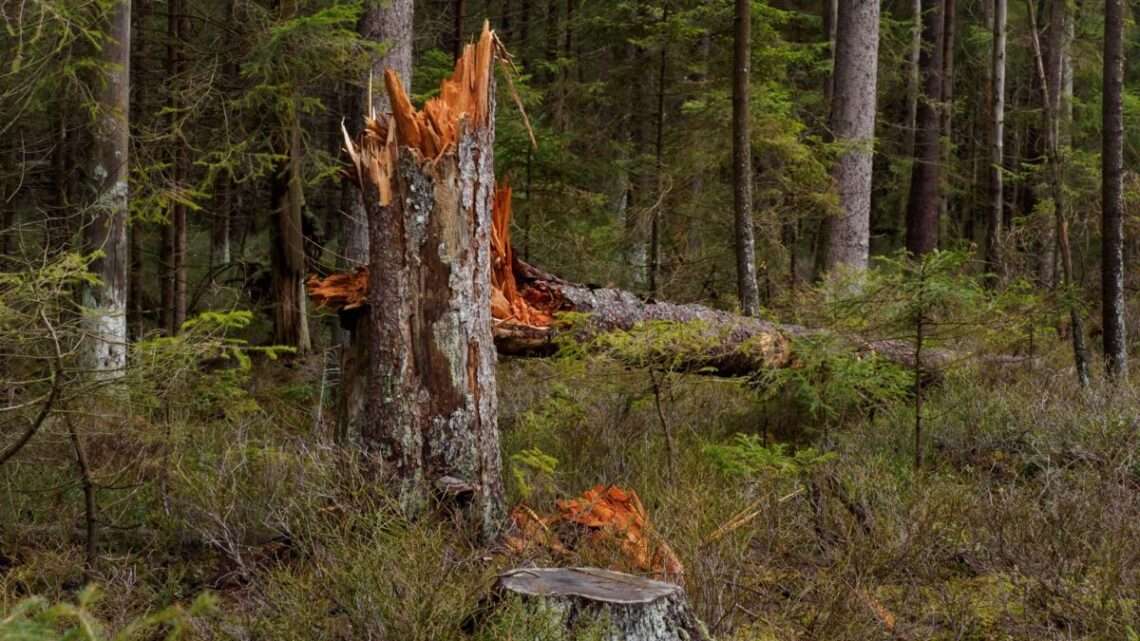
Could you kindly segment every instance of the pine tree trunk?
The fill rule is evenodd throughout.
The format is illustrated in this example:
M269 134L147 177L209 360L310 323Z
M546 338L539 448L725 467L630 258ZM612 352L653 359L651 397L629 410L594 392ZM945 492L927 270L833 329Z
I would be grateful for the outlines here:
M904 130L905 136L902 151L902 157L910 159L913 163L917 132L917 118L919 99L921 91L921 81L920 60L923 48L922 37L922 0L912 0L911 12L913 21L908 59L907 92L907 118ZM908 204L908 198L899 198L899 205L900 218L904 224L907 218ZM908 175L903 186L909 196L910 190L910 176Z
M916 143L907 212L906 249L913 254L920 255L935 250L938 244L941 179L941 127L940 110L943 93L943 54L944 0L923 0L923 45L920 61L923 91L918 107Z
M388 97L382 86L385 69L391 68L398 73L409 92L412 75L412 49L414 0L391 0L384 3L371 3L361 18L358 28L359 35L373 42L382 43L386 46L384 55L372 59L369 77L362 79L363 90L359 93L357 113L371 109L375 114L389 113L391 109ZM363 203L355 186L346 182L344 186L349 209L343 228L344 248L342 252L349 266L353 267L367 264L369 255L368 226Z
M1059 64L1051 79L1045 63L1045 59L1039 38L1033 0L1027 0L1031 36L1038 77L1041 84L1046 126L1046 159L1049 172L1048 179L1054 207L1056 248L1059 253L1061 263L1065 304L1068 308L1071 325L1071 336L1078 382L1085 387L1089 384L1088 357L1085 342L1083 321L1074 289L1074 276L1064 194L1064 172L1059 146L1060 121L1054 97L1059 91L1061 77ZM1059 44L1064 34L1054 34L1053 38ZM1062 2L1057 9L1064 11L1066 6Z
M387 45L384 55L374 58L371 63L370 73L357 97L357 113L376 114L390 113L392 109L383 81L385 69L393 69L403 81L405 92L411 90L414 1L410 0L392 0L386 4L370 3L357 28L362 37ZM355 316L347 320L340 355L341 383L338 414L338 440L358 440L361 434L362 421L366 407L367 377L363 364L367 363L369 333L366 322ZM347 215L343 228L344 249L342 253L349 269L369 264L370 255L368 215L359 189L349 181L343 182L342 202L347 202Z
M943 89L940 131L945 143L942 147L942 161L944 167L951 168L952 153L954 145L953 126L955 57L957 0L945 0L943 48ZM943 189L940 195L940 220L955 220L951 215L951 189ZM946 171L946 178L953 176L953 171Z
M756 276L755 247L752 213L752 176L749 105L750 95L751 35L751 4L749 0L736 0L733 84L733 161L735 241L738 293L743 314L755 317L759 312L759 293Z
M879 2L875 0L851 0L840 5L836 46L831 130L842 150L832 173L840 196L840 214L828 218L826 269L831 271L843 266L865 270L869 257L872 167L876 110L876 95L879 28Z
M667 72L667 45L663 42L660 49L659 58L656 104L655 169L655 185L656 199L651 215L650 254L648 276L649 294L655 299L661 297L662 249L662 241L665 199L664 186L664 167L663 150L665 111L665 88ZM662 22L667 22L669 17L669 9L667 4L662 15Z
M187 208L180 198L172 204L171 220L172 231L170 253L172 274L171 315L169 333L176 334L186 320L187 306ZM168 31L170 39L168 51L171 80L182 79L185 70L184 55L182 49L186 26L185 6L181 0L170 0L168 7ZM186 146L180 134L174 138L174 159L172 165L174 189L181 189L187 173L188 161ZM176 123L181 109L181 101L177 87L171 86L172 123Z
M148 28L147 23L152 7L152 0L136 0L132 12L132 28L131 65L135 72L135 76L132 80L131 104L131 113L135 115L131 120L131 127L139 127L141 114L146 113L149 84L141 71L142 67L139 61L146 60L145 34ZM142 222L136 220L131 222L129 231L128 316L128 331L131 338L136 340L145 334L144 319L143 248L142 240L145 228Z
M127 287L128 257L127 225L129 217L128 181L130 48L131 4L129 0L120 0L111 6L108 30L100 55L103 65L92 92L97 97L98 105L90 161L91 192L94 197L90 207L92 219L85 229L86 250L103 252L90 268L100 279L100 283L86 286L83 304L92 311L83 320L90 341L86 348L88 366L102 378L116 378L124 375L127 362Z
M287 125L288 141L288 159L281 163L271 185L272 247L271 251L274 317L274 343L295 348L300 355L308 352L311 347L303 283L306 273L306 261L302 228L303 190L301 179L302 145L299 112L293 111L291 123Z
M466 0L454 0L453 9L453 31L452 35L453 55L453 60L458 60L462 53L464 45L463 34L463 27L466 15Z
M985 259L988 271L1000 279L1003 271L1002 259L1000 254L1004 211L1004 187L1003 182L1006 57L1007 0L993 0L993 44L991 61L992 67L992 94L990 132L990 199L987 218L987 232L985 244Z
M492 35L486 30L477 45L470 45L456 68L454 84L440 95L458 96L448 108L454 121L445 116L432 120L452 122L455 128L440 132L411 106L397 76L389 72L385 77L395 116L372 122L352 151L368 214L371 236L386 242L371 244L369 274L369 345L368 410L362 433L366 448L378 455L404 509L411 515L425 511L432 493L462 512L476 529L488 538L496 534L504 515L497 415L496 356L491 327L491 235L494 186L494 80ZM443 98L424 107L430 112L445 103Z
M1123 0L1105 0L1105 36L1103 73L1102 210L1102 277L1104 348L1108 375L1114 379L1122 379L1128 375L1124 288L1122 175L1123 171L1123 111L1122 102L1124 67L1124 13Z

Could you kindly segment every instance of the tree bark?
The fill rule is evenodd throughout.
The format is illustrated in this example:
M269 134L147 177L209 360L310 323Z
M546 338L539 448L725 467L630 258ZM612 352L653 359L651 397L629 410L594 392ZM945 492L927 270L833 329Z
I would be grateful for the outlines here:
M1007 0L993 0L993 42L991 63L992 67L992 95L990 131L990 198L987 220L987 232L985 244L985 259L988 271L1000 280L1003 271L1000 253L1004 211L1004 129L1005 105Z
M876 109L877 68L879 29L879 2L875 0L851 0L840 5L836 43L834 83L831 123L831 132L843 149L832 171L840 199L840 214L828 218L826 265L828 272L843 266L865 270L869 258L872 169Z
M759 291L756 277L755 246L752 213L752 177L749 104L750 98L751 30L751 0L736 0L733 87L733 166L735 242L738 294L743 313L748 316L756 316L759 312Z
M821 7L823 28L825 36L828 42L828 56L831 63L831 71L826 78L824 86L824 106L830 112L833 108L833 98L835 86L836 66L837 33L839 18L839 0L824 0Z
M92 93L97 96L97 110L90 161L92 218L84 231L87 251L102 251L102 256L93 262L91 269L100 279L100 283L86 286L83 304L92 311L84 316L84 325L90 339L87 349L88 366L101 378L116 378L124 375L127 362L127 275L129 263L127 233L129 214L128 173L131 0L120 0L110 7L107 37L100 52L100 67Z
M668 66L667 45L663 40L659 53L659 58L656 107L655 166L655 183L656 201L651 214L650 253L649 260L648 281L650 296L657 299L661 295L662 253L661 240L664 217L665 196L664 187L664 160L663 153L665 110L665 86ZM667 24L669 17L669 7L666 3L662 16L662 22ZM572 5L568 2L568 9Z
M185 71L183 44L186 27L185 7L182 0L170 0L168 7L168 58L171 99L171 117L174 152L172 182L175 190L180 190L187 174L188 162L186 145L181 134L175 130L182 109L178 83ZM180 196L171 206L171 241L170 252L172 289L169 334L177 334L186 319L187 311L187 266L188 252L187 207Z
M938 244L941 179L941 129L940 110L943 93L943 54L944 0L923 0L923 47L920 60L923 90L917 113L917 133L907 213L906 249L913 254L920 255L935 250Z
M302 149L300 114L295 110L285 128L287 136L287 160L281 163L271 185L272 246L271 255L274 302L274 340L276 344L292 347L302 355L311 349L303 281L307 271L301 218L304 201L301 173Z
M453 54L453 59L458 60L462 54L464 46L463 35L463 27L466 15L466 0L454 0L453 7L453 32L452 36Z
M1050 84L1039 38L1033 0L1027 0L1031 36L1038 77L1042 88L1042 100L1046 122L1046 159L1050 174L1048 178L1053 201L1056 241L1056 247L1060 254L1062 271L1064 304L1069 310L1074 360L1078 381L1083 387L1089 384L1088 361L1083 322L1073 286L1074 282L1072 256L1064 198L1064 173L1059 146L1059 114L1054 108L1056 103L1053 98L1060 88L1058 84ZM1059 83L1061 73L1056 73L1052 81ZM1064 3L1059 9L1064 10Z
M1117 380L1125 378L1128 372L1124 290L1124 260L1122 176L1123 172L1123 110L1122 101L1124 70L1124 13L1123 0L1106 0L1105 17L1103 80L1102 202L1102 274L1104 347L1107 372L1110 378Z
M371 60L369 77L365 78L359 96L360 111L379 114L392 112L388 97L382 86L385 69L391 68L399 74L407 91L411 89L412 71L412 49L414 0L389 0L385 2L376 1L369 3L358 25L358 34L371 41L387 45L386 53ZM350 268L366 264L369 259L368 225L363 203L356 187L347 182L343 188L351 193L345 194L349 205L348 216L343 227L344 248L342 252Z
M943 70L943 89L940 132L945 144L942 144L942 161L944 167L951 167L952 154L954 146L953 125L954 99L954 85L957 0L944 0ZM950 209L951 189L943 189L939 196L940 220L953 220ZM952 171L947 171L946 180L954 176Z
M143 248L142 239L145 227L141 221L136 220L131 222L128 230L129 240L128 305L128 332L131 340L137 340L145 334L144 319ZM135 78L132 79L131 112L136 115L131 120L131 127L139 128L141 114L146 113L148 108L147 100L149 87L144 74L140 73L140 61L144 60L147 53L144 38L148 28L146 24L152 9L152 0L136 0L132 13L132 44L131 49L132 67L135 71Z
M383 88L384 71L392 68L402 81L405 91L411 91L414 0L390 0L369 4L358 26L358 32L367 39L388 45L384 54L371 61L370 74L357 96L358 112L369 114L391 113L392 109L388 93ZM340 356L341 380L338 414L338 440L359 439L362 428L361 423L366 405L367 379L362 368L367 362L369 332L366 324L354 316L342 337ZM347 217L343 225L344 259L350 269L365 265L370 261L369 224L365 204L360 191L351 181L344 181L342 202L348 202Z
M368 413L363 428L364 446L378 455L404 509L410 514L423 512L433 491L459 510L480 533L489 539L500 529L504 514L497 418L496 357L491 328L491 234L494 187L494 49L491 31L485 30L477 45L469 45L439 97L428 103L423 113L414 111L395 73L386 73L386 83L394 108L394 116L369 121L361 140L350 148L365 198L372 237L387 239L371 245L368 289L370 336Z
M922 0L912 0L911 5L912 25L908 61L907 90L907 118L904 130L905 135L902 152L902 157L911 159L912 163L914 158L917 130L917 118L919 98L921 91L921 81L920 60L923 48L922 43ZM899 198L899 217L905 222L907 218L908 204L908 198ZM910 176L908 175L904 186L909 196L910 190Z

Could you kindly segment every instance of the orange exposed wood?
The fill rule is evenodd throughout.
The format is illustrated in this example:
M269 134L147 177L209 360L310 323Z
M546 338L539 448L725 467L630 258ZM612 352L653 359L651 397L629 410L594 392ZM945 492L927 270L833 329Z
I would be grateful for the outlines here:
M545 548L557 554L568 554L568 547L556 533L562 524L572 524L584 529L586 533L585 541L592 545L615 545L637 569L676 580L683 576L684 569L679 559L670 547L653 534L647 513L636 492L615 486L598 485L586 491L579 497L557 502L557 514L541 516L525 506L518 506L511 513L512 520L518 530L518 535L507 538L507 545L518 553L534 546Z
M512 189L505 181L496 188L493 206L491 247L492 259L492 285L493 289L492 314L495 321L506 322L535 327L550 327L554 320L551 314L534 305L520 292L514 270L515 261L510 236L511 201Z
M497 46L494 34L486 22L478 42L466 46L463 54L457 62L452 76L442 81L439 95L427 101L422 110L416 110L405 92L398 74L389 68L385 73L385 84L391 100L399 145L415 149L426 158L436 159L451 149L457 141L461 120L466 117L477 127L485 124L489 115L489 82Z
M484 126L490 116L490 76L496 53L506 54L486 22L478 42L467 45L450 78L442 80L439 94L418 111L412 104L398 75L391 68L385 72L384 82L391 99L392 113L367 119L361 138L355 142L345 133L346 148L356 172L356 178L360 185L377 184L377 197L383 206L391 203L398 147L412 148L424 158L435 160L454 149L464 118L473 126ZM493 206L492 245L492 315L497 325L517 325L531 327L550 327L554 321L552 315L520 292L514 272L514 258L510 243L511 189L505 182L496 189ZM334 274L324 279L310 278L308 282L310 296L319 307L340 311L355 310L368 304L368 268L360 268L350 274Z
M311 276L306 283L310 298L318 307L332 309L339 311L349 311L363 307L367 304L369 281L368 270L364 266L351 273L341 273L333 274L324 279L320 279L315 276Z
M530 288L521 292L514 270L515 262L510 236L511 201L512 189L505 181L497 187L493 203L491 239L492 277L492 318L499 324L545 328L551 326L554 320L551 312L555 307L555 298L539 288ZM351 273L337 273L322 279L311 277L307 283L310 297L318 307L338 311L350 311L367 305L369 281L368 267L361 267ZM378 120L376 125L366 133L378 141L387 135ZM378 142L376 148L383 147Z

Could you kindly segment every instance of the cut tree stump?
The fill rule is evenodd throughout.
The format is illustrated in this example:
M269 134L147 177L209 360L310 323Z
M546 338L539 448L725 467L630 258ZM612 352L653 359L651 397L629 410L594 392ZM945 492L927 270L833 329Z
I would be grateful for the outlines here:
M680 586L637 576L595 568L525 568L512 570L500 576L496 589L500 599L513 596L522 600L528 611L538 617L552 617L551 627L566 629L565 639L574 639L576 627L601 625L602 638L611 641L711 641L710 635L692 611L684 591Z

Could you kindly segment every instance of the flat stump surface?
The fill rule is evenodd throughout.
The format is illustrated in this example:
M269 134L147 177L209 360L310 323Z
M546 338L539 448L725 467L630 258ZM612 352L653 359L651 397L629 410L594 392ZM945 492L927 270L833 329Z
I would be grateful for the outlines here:
M677 585L638 576L596 568L519 568L500 575L497 586L500 597L511 595L522 599L531 622L539 630L556 632L543 637L571 641L578 640L580 631L591 630L591 625L601 625L585 638L599 638L605 641L704 641L710 639L708 632L692 611L683 588Z
M682 592L679 586L650 579L597 568L539 568L513 570L501 575L500 584L505 590L531 596L546 597L578 597L602 603L625 604L647 604L664 597L676 595Z

